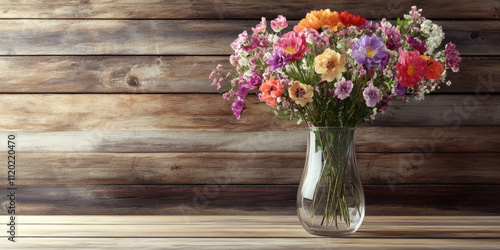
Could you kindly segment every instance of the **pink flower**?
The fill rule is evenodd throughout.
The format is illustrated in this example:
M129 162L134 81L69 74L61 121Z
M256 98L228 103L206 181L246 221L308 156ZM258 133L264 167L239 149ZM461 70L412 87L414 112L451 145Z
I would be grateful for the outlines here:
M380 90L373 85L374 84L370 82L369 86L364 89L363 94L365 100L368 107L375 107L375 105L379 102L380 98Z
M272 21L271 22L271 26L274 32L279 32L283 29L287 28L288 26L287 22L285 17L281 15L280 14L277 18Z
M267 18L263 17L262 16L261 23L259 24L254 28L252 28L252 30L254 33L258 33L265 32L267 24L266 23L266 19Z
M422 79L422 77L426 76L428 72L427 61L421 57L419 51L404 52L400 47L399 51L400 55L398 64L396 65L398 70L397 78L400 84L406 87L412 87L418 82Z
M340 100L346 99L352 91L353 87L353 83L350 81L346 81L346 80L343 76L342 79L338 81L334 84L335 88L335 89L334 93L337 95Z
M248 36L247 31L243 31L233 43L231 43L231 48L236 51L240 46L241 45L247 41L248 41Z
M283 35L283 37L278 40L274 45L274 49L279 49L287 53L291 56L291 60L293 63L297 59L302 59L304 54L308 49L306 42L306 38L304 34L300 34L296 32L292 31Z
M450 42L445 47L446 66L451 69L452 69L453 72L458 72L459 70L459 64L462 60L460 56L459 52L456 48L455 44L454 44Z
M251 43L248 45L246 45L241 48L243 52L253 53L257 48L263 49L267 48L267 46L271 43L266 36L257 34L253 34L251 37ZM259 53L255 53L256 58L257 57L259 57Z

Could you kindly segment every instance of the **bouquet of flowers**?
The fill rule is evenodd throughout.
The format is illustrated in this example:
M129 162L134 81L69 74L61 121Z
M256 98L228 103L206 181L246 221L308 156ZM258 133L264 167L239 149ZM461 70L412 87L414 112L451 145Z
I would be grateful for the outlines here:
M238 120L246 106L245 99L249 93L255 93L261 101L266 103L276 115L284 120L297 119L306 123L310 127L356 127L362 123L373 120L377 113L385 113L395 100L406 102L423 100L425 95L439 88L443 82L450 86L451 81L446 81L447 71L458 72L461 58L453 43L449 43L439 51L444 35L442 27L421 16L422 11L414 6L407 15L393 23L383 19L379 22L372 22L352 13L326 10L312 11L294 27L292 31L281 34L288 26L286 18L281 15L269 23L273 32L269 32L265 18L253 29L251 36L244 30L231 45L234 52L229 59L237 74L226 73L221 64L211 73L210 78L220 91L225 81L230 82L231 89L222 90L224 99L233 100L231 107ZM337 226L337 214L344 220L349 228L349 212L343 190L351 177L344 175L346 157L337 157L347 153L347 146L331 148L330 144L342 144L346 137L331 134L315 136L321 143L319 147L323 150L323 160L322 183L329 183L330 190L327 197L315 197L315 200L327 200L333 208L327 209L322 221L328 224L332 215ZM312 207L319 207L318 203L313 202ZM359 197L359 192L353 195Z
M446 80L447 70L458 71L461 58L453 43L448 43L443 50L437 51L444 37L443 28L421 16L421 10L414 6L408 15L394 25L384 19L379 23L367 22L364 18L344 11L339 14L328 10L312 11L289 32L281 34L282 30L288 27L286 18L281 15L271 22L271 27L274 32L268 32L265 18L253 29L251 37L244 30L231 45L235 53L230 56L230 64L235 67L237 75L226 74L221 64L209 76L220 90L224 81L231 81L231 90L224 91L223 98L228 100L233 99L232 110L238 120L246 107L245 98L251 90L257 90L258 98L271 107L276 115L286 120L298 118L313 127L354 127L366 121L375 119L375 115L380 112L385 113L388 107L396 100L408 102L422 100L426 94L439 88Z

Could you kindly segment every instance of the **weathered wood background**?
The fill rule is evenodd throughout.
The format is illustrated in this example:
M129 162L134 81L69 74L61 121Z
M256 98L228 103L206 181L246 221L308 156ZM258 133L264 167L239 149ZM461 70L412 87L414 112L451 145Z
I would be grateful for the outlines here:
M460 73L451 75L452 86L443 88L416 105L403 105L402 111L407 118L378 116L375 124L359 128L356 133L357 159L366 193L367 215L500 215L500 40L500 2L492 0L464 1L449 0L437 1L248 1L222 0L178 1L144 0L103 1L93 0L69 1L58 0L26 1L0 0L0 148L5 162L0 173L1 182L7 185L7 135L16 134L17 206L19 214L80 214L84 215L105 214L163 215L172 214L295 214L295 198L305 156L305 132L300 125L277 123L270 115L262 115L266 108L262 105L250 106L238 122L232 115L229 102L222 99L210 85L209 73L219 62L228 65L229 45L241 31L257 24L263 15L270 21L281 13L294 24L310 10L325 8L350 11L371 19L402 17L415 4L424 9L423 15L443 25L447 41L454 40L463 57ZM0 195L3 208L8 204L6 195Z

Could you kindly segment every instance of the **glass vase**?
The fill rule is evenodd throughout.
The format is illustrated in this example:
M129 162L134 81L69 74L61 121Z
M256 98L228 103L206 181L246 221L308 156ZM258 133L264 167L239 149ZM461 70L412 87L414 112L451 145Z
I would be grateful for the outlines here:
M298 215L299 219L305 230L312 234L324 236L340 236L355 232L360 226L364 218L365 210L365 200L362 186L356 164L354 144L354 134L355 128L320 128L308 127L308 132L306 162L297 195Z

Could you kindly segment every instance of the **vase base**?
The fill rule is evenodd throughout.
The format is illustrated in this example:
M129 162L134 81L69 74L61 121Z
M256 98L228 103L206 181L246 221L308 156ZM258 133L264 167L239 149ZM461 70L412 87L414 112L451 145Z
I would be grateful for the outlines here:
M347 237L357 231L357 228L344 231L333 231L317 229L312 228L308 228L304 227L304 228L309 234L325 237L339 237L337 238Z

